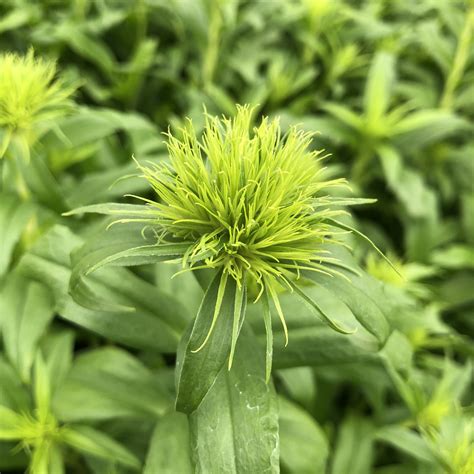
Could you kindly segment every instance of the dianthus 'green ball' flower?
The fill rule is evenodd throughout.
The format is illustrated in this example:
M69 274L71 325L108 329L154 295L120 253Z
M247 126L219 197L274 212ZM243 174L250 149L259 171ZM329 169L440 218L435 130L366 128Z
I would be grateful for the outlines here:
M144 221L159 230L164 240L191 242L182 260L183 266L192 269L213 268L223 270L219 295L223 295L228 277L235 279L239 288L245 285L258 288L256 301L264 294L264 301L272 300L282 323L287 341L288 334L278 295L279 287L284 286L301 291L295 284L302 270L319 272L330 276L339 275L337 267L344 265L333 257L323 245L327 243L340 243L337 237L340 232L333 220L345 213L339 206L339 201L326 195L329 187L347 185L344 179L322 180L321 152L312 150L311 145L313 135L293 127L284 135L281 130L278 119L263 118L260 124L252 129L252 108L240 106L234 119L207 116L203 136L199 139L190 120L179 138L167 133L170 163L141 166L141 171L156 193L157 200L146 200L155 214ZM219 309L219 296L214 318L207 336L198 350L205 345L212 332ZM196 263L198 255L208 256ZM334 323L338 331L343 329Z
M23 147L27 147L34 141L40 130L34 130L36 126L59 116L66 112L72 105L70 97L74 90L74 86L66 85L62 79L56 78L56 62L35 57L32 49L24 56L12 53L8 53L0 55L0 127L3 132L3 138L0 143L0 159L4 155L12 139L18 139Z
M192 242L188 254L190 263L196 255L206 252L210 254L200 267L222 268L225 275L233 277L241 287L246 276L257 283L261 293L266 288L274 288L276 282L285 283L292 272L303 268L332 272L323 263L334 261L320 246L335 235L326 219L341 215L344 211L332 209L315 201L315 196L320 195L329 187L343 184L344 180L325 181L321 179L320 151L310 151L311 134L292 128L286 136L282 135L277 120L270 121L266 118L250 133L251 108L241 106L235 119L207 118L203 139L199 141L191 124L182 131L182 139L168 134L168 149L171 163L140 168L160 199L156 202L149 202L156 213L155 224L173 238Z
M302 272L317 272L327 276L347 278L341 269L355 272L331 253L326 244L345 244L339 239L341 232L351 231L365 238L360 232L340 222L338 218L347 213L340 206L374 202L369 199L339 198L329 195L329 188L348 185L344 179L324 180L321 152L311 149L313 135L293 127L286 133L282 133L278 119L263 118L258 126L252 127L252 107L238 106L235 118L206 116L204 131L199 138L190 120L178 135L167 134L169 161L138 167L157 195L155 199L138 198L146 201L146 206L112 204L94 205L76 210L71 213L98 212L121 217L115 223L141 223L158 237L155 243L118 252L103 250L81 258L73 271L70 286L72 296L89 305L94 298L81 284L81 278L107 263L141 255L151 262L154 255L162 261L174 250L168 260L180 259L185 270L215 269L219 279L215 306L207 334L193 352L199 352L209 340L220 314L228 282L235 279L236 294L229 360L230 368L242 320L241 315L242 302L246 294L254 292L254 300L262 299L264 321L267 333L267 379L270 373L272 338L270 307L271 301L280 319L288 343L288 333L278 294L286 287L299 295L314 308L333 329L345 333L350 332L331 319L298 285Z

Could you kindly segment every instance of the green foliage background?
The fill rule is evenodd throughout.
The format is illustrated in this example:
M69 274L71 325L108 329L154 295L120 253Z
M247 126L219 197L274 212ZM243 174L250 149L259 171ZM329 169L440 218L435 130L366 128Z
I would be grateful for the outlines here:
M70 473L239 473L422 474L474 472L474 440L472 362L474 355L474 7L472 0L290 0L253 1L219 0L4 0L0 6L0 49L24 53L32 46L37 57L56 58L61 75L80 86L74 97L78 106L65 117L57 118L32 147L30 164L22 170L28 192L27 199L16 184L5 178L0 193L0 466L1 472ZM204 292L193 274L170 279L177 267L167 264L101 269L89 284L108 300L136 311L87 309L77 304L68 293L69 276L83 241L95 251L94 238L109 221L94 216L64 217L62 213L76 207L123 199L124 194L147 195L147 182L132 176L136 171L131 155L141 162L167 160L161 132L182 125L187 116L202 130L204 105L209 113L234 115L236 104L256 104L259 115L280 116L283 129L299 122L305 130L319 132L314 145L329 152L327 177L348 176L355 195L377 198L377 204L356 208L353 220L391 258L404 278L400 278L369 246L348 236L354 254L344 256L365 271L348 289L323 279L306 290L333 318L359 330L351 336L334 333L291 293L281 296L290 331L290 344L284 349L282 330L275 330L273 383L265 385L265 332L258 307L249 307L250 330L239 341L232 371L222 370L211 378L214 385L197 409L188 416L175 411L175 365L179 342L196 313ZM127 247L134 238L115 226L110 230L110 245ZM188 373L188 386L199 386L207 372ZM10 434L20 425L18 437Z

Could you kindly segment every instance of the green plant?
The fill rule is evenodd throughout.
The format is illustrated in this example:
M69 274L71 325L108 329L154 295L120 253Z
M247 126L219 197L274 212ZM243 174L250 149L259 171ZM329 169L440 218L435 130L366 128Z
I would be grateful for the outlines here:
M51 389L50 374L40 353L38 353L35 363L34 374L34 388L35 409L31 412L23 412L19 413L5 406L0 405L0 440L7 441L14 441L19 443L17 449L23 449L30 453L31 459L28 470L31 474L58 473L65 472L64 448L69 447L80 452L122 464L137 469L140 465L138 459L130 452L105 434L90 427L77 424L60 424L51 410Z
M251 473L314 474L466 474L472 471L474 263L473 135L474 101L473 0L307 0L256 2L241 0L36 0L5 0L0 3L0 85L0 146L4 149L0 165L0 471L10 473L133 474ZM390 264L370 241L390 257ZM241 184L252 174L256 182Z

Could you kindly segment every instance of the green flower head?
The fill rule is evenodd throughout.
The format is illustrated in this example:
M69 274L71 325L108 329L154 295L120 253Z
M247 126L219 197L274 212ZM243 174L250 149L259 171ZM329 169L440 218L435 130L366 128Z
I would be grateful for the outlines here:
M206 116L204 130L200 138L190 120L178 135L166 134L170 161L138 166L156 194L156 199L138 198L146 201L146 206L107 204L77 209L71 213L100 212L121 217L115 223L135 222L153 230L158 239L149 246L138 246L118 253L111 249L111 255L94 263L86 257L75 267L70 284L71 294L77 295L77 301L89 305L96 298L81 285L81 278L105 264L141 255L148 258L159 257L160 261L179 258L184 270L215 269L219 283L214 312L207 334L199 347L191 351L198 352L207 343L221 312L222 302L230 281L236 289L234 318L229 361L231 365L239 329L242 301L248 293L256 300L262 299L264 321L267 332L267 378L270 368L272 337L270 306L271 301L283 327L287 344L288 333L279 297L280 291L285 287L295 292L314 308L328 325L339 332L351 333L329 317L298 283L303 272L317 272L329 277L340 276L348 279L343 270L355 271L331 253L327 244L345 245L338 237L349 230L367 238L337 219L347 213L340 206L371 203L371 199L339 198L329 195L329 188L348 185L344 179L324 180L323 155L311 147L313 135L293 127L283 134L278 119L263 118L258 126L252 127L252 108L240 105L234 118Z
M338 266L344 266L323 247L327 243L341 243L337 238L341 231L340 224L335 219L345 213L340 207L341 201L328 195L328 188L347 185L344 179L323 180L322 153L311 148L313 135L293 127L286 134L282 133L278 119L263 118L259 125L252 128L252 107L239 106L234 119L207 116L202 139L199 139L190 120L179 138L168 133L167 140L170 162L139 167L157 195L157 201L146 200L153 211L152 216L143 220L159 229L164 240L189 242L189 247L182 260L183 266L189 269L213 268L222 270L221 288L223 293L228 278L233 278L239 287L256 288L256 301L264 294L264 303L270 297L281 320L288 342L288 334L278 295L279 288L285 286L301 294L301 290L295 283L303 270L317 272L330 276L339 275ZM205 344L212 331L212 326L201 347ZM333 323L333 327L344 332L341 327Z
M70 97L76 87L66 85L61 79L56 79L56 62L35 57L32 49L25 56L12 53L8 53L0 55L0 127L3 132L3 139L0 144L0 159L4 155L12 139L18 138L31 145L39 131L33 129L38 125L61 115L72 106Z
M147 201L157 213L153 223L159 226L166 236L190 242L189 250L182 262L193 268L197 255L209 254L196 268L222 268L224 273L235 279L240 288L246 278L257 283L261 293L265 288L274 288L277 283L286 283L292 274L304 269L333 272L323 264L333 261L320 247L335 234L326 220L340 215L344 211L331 209L330 203L316 201L315 197L325 192L329 187L344 184L344 179L325 181L321 179L320 152L310 150L312 135L293 128L284 136L277 121L264 118L259 126L251 130L252 108L239 106L235 119L207 117L203 138L199 140L191 123L183 129L181 139L168 134L168 149L171 163L140 168L159 198L157 202Z

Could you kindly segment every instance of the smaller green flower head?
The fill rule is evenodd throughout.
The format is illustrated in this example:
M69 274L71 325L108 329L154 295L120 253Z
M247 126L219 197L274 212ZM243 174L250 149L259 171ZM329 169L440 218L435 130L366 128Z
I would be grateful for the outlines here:
M70 97L76 87L66 85L63 80L56 78L56 62L35 57L32 49L24 56L12 53L8 53L0 55L0 127L3 134L3 138L0 143L0 159L4 155L12 139L18 138L30 146L40 132L36 127L65 113L73 105Z

